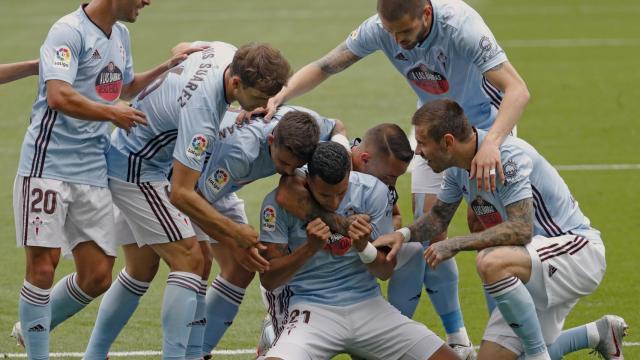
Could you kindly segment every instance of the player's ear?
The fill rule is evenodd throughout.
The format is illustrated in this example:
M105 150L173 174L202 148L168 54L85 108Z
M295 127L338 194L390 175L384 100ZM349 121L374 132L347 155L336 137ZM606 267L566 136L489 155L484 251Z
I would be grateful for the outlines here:
M268 144L271 145L272 145L274 140L274 136L273 134L269 134L267 138L268 140Z
M423 22L424 20L425 24L427 23L429 19L432 15L433 10L432 9L432 5L429 3L431 2L425 2L425 4L422 12L423 18Z
M450 149L453 147L455 141L455 137L452 134L448 133L443 136L443 143L445 147L445 148Z
M369 153L365 151L360 154L360 158L363 163L365 164L369 162L371 158L371 157Z

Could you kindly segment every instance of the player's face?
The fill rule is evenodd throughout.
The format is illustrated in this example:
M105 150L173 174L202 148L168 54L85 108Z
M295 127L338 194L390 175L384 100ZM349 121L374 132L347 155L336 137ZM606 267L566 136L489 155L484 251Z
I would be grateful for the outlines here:
M428 134L428 128L425 126L416 126L415 135L417 143L415 153L425 159L434 172L439 173L445 170L451 166L451 157L447 151L444 139L440 142L434 141Z
M290 151L283 147L273 145L270 147L271 153L271 157L273 161L277 173L284 175L294 175L295 170L305 164L300 160Z
M393 36L398 45L404 49L409 50L413 49L427 35L430 15L426 15L426 11L423 16L414 17L409 14L395 21L387 21L381 17L381 21L384 29Z
M146 6L150 5L151 0L118 0L116 4L116 12L117 10L116 18L120 21L128 22L132 23L136 21L139 14L139 10Z
M364 162L362 172L374 176L384 183L389 186L395 186L396 183L399 176L403 175L406 171L409 164L398 159L393 156L383 156L372 154L368 160Z
M322 180L319 176L308 176L307 179L308 187L314 198L322 208L328 211L333 212L337 210L348 189L349 181L349 172L342 181L335 185L328 184Z
M266 106L269 96L254 88L246 87L242 84L238 77L237 82L233 82L236 86L233 92L235 100L239 103L242 108L247 111L252 111L257 108Z

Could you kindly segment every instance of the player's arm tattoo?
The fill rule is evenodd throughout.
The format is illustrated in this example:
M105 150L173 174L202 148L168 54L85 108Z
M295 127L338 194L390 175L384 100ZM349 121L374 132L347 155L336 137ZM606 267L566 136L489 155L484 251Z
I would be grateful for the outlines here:
M343 42L327 54L313 63L319 67L321 71L328 75L332 75L340 72L361 59L361 58L357 56L350 50L348 48L345 42Z
M353 219L338 215L335 213L325 210L310 196L307 198L300 198L298 203L300 209L308 208L305 218L308 222L319 217L332 231L347 236L349 227Z
M429 241L434 237L440 235L446 230L460 203L460 201L453 203L446 203L438 199L436 203L429 212L421 217L408 228L411 230L411 241L416 241L420 242Z
M272 243L262 242L267 248L262 254L265 259L269 261L276 258L283 257L289 254L290 252L287 245L288 244Z
M481 250L487 248L499 246L523 246L530 242L533 235L533 221L534 211L532 198L527 198L511 204L506 207L507 215L507 220L497 225L478 233L473 233L444 241L450 248L457 251L470 250Z

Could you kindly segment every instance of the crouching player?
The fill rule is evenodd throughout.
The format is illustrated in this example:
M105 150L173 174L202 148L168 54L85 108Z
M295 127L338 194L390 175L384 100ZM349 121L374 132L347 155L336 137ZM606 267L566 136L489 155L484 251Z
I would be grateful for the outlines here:
M266 355L266 359L328 359L339 353L344 352L371 359L457 359L451 349L440 339L423 325L409 319L382 298L376 278L386 279L391 276L395 263L386 261L384 254L374 248L368 241L393 230L391 214L387 211L388 199L388 188L374 177L351 171L351 160L346 150L337 143L328 142L319 144L308 165L307 186L315 198L326 210L345 215L359 213L368 215L370 222L359 216L349 227L349 236L330 243L331 232L328 226L318 218L306 224L304 220L294 218L275 202L275 191L267 195L263 204L261 222L261 241L268 247L265 254L270 260L270 269L261 275L262 285L268 290L277 288L286 283L292 291L286 323L275 344Z
M561 333L566 316L581 297L592 293L601 282L605 269L605 249L598 230L592 228L560 175L532 146L520 139L508 137L499 148L506 182L498 185L495 193L477 189L476 178L470 179L469 174L472 159L486 138L487 131L472 129L459 105L452 100L435 100L425 105L414 114L412 122L416 127L417 154L423 157L436 172L447 170L437 202L429 212L409 227L377 239L376 245L393 245L394 249L407 240L425 242L446 229L462 199L466 200L485 227L484 231L433 243L424 253L429 266L434 268L460 251L478 250L476 265L486 291L496 300L497 308L492 312L478 355L479 359L515 359L523 353L525 359L559 359L568 352L592 347L606 359L622 359L622 340L627 326L622 318L609 315L597 321ZM393 249L387 259L393 259Z

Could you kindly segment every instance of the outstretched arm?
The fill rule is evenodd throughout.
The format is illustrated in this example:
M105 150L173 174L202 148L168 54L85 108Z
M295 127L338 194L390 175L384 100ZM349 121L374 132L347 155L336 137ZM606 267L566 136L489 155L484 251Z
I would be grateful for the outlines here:
M29 76L38 74L39 61L37 59L15 63L5 64L0 64L0 84L1 84L13 81Z

